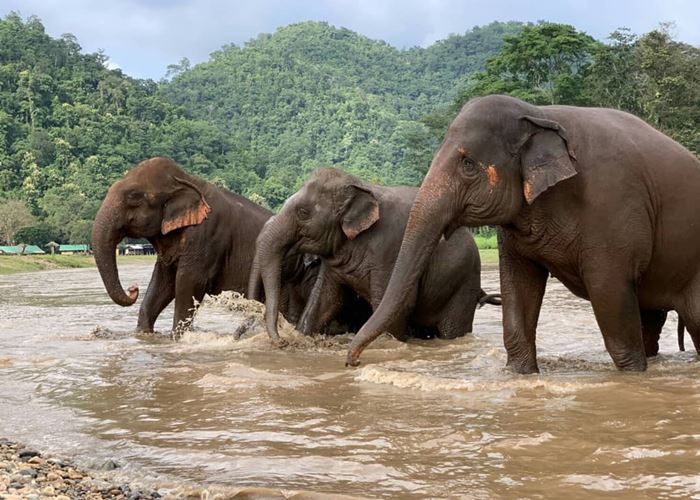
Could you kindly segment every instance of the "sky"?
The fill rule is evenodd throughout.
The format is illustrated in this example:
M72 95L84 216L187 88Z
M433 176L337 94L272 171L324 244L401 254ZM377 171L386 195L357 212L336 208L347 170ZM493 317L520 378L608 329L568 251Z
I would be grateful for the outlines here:
M164 76L168 65L187 57L194 64L207 60L210 53L227 44L241 45L261 33L269 33L282 26L308 20L325 21L333 25L350 29L370 38L383 40L397 47L427 46L454 33L463 33L475 26L497 21L533 21L543 20L570 24L602 41L617 27L627 27L639 34L647 32L666 21L675 21L675 38L696 46L700 46L700 0L404 0L149 0L0 0L0 16L16 10L24 17L38 15L50 35L56 37L64 33L74 33L85 52L93 52L102 49L109 58L111 67L118 67L131 76L158 80Z

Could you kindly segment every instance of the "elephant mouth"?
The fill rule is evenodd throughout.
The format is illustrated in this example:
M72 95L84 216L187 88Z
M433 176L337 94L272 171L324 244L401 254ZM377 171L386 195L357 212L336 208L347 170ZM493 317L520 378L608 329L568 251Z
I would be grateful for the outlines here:
M443 233L445 240L449 240L452 235L458 228L462 226L462 225L459 221L455 220L455 221L450 222L446 227Z

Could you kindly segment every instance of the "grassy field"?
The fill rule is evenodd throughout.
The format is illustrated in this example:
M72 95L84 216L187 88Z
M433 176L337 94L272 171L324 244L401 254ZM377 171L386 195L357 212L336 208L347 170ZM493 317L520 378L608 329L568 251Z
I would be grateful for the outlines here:
M83 268L95 266L94 260L92 256L79 255L27 255L23 256L0 256L0 275L58 269L71 268ZM495 248L480 248L481 261L482 265L498 265L498 250ZM119 256L117 265L145 263L155 263L156 256Z
M0 256L0 275L57 269L94 267L95 263L92 256L80 255L27 255L23 256ZM118 265L140 263L146 263L155 262L155 256L124 256L118 258Z

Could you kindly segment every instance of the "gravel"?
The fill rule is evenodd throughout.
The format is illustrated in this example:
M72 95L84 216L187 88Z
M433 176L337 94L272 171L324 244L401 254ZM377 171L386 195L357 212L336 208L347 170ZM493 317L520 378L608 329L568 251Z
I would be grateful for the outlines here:
M67 462L58 459L43 457L40 452L26 448L19 444L0 437L0 500L42 500L46 499L63 500L81 499L92 500L109 499L148 500L161 498L161 494L156 491L133 490L128 484L114 484L105 486L105 480L96 481L91 474ZM117 463L107 463L103 469L110 470L117 467Z

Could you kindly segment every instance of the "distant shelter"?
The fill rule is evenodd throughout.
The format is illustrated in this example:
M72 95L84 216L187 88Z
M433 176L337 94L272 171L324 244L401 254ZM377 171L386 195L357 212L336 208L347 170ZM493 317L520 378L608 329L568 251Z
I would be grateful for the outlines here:
M0 255L36 255L45 253L39 246L33 245L15 245L13 246L0 246Z
M127 244L119 247L118 249L119 255L124 255L128 256L133 255L155 255L156 252L152 244L148 243L142 244Z
M85 254L90 253L90 245L86 244L61 244L58 248L58 253L65 255Z

